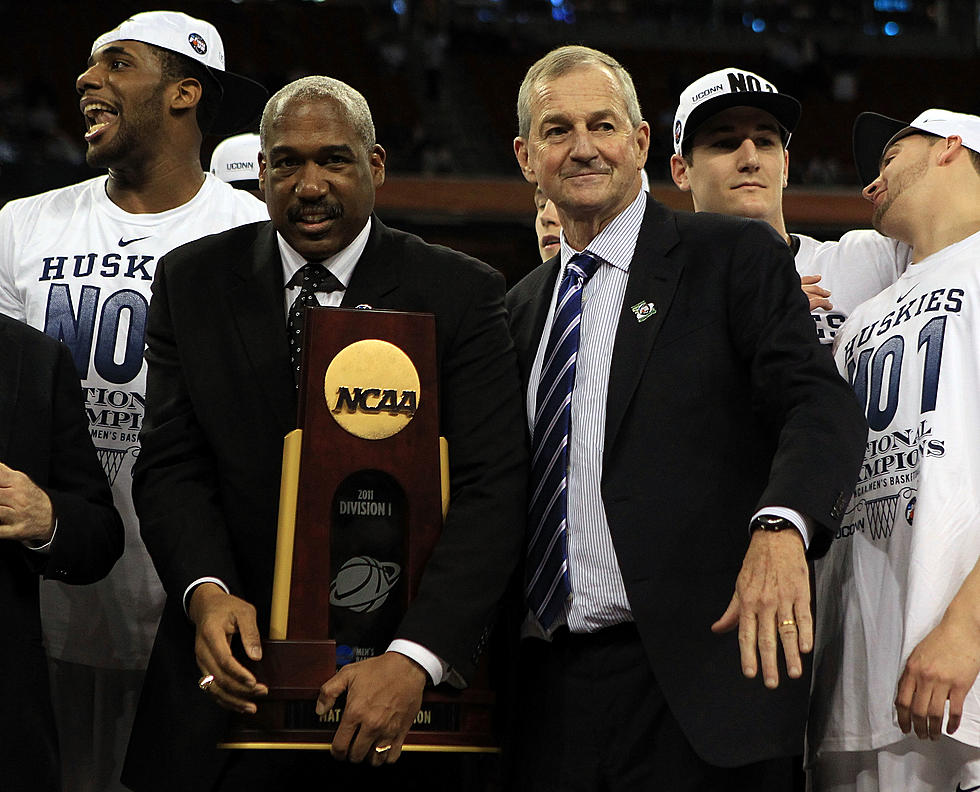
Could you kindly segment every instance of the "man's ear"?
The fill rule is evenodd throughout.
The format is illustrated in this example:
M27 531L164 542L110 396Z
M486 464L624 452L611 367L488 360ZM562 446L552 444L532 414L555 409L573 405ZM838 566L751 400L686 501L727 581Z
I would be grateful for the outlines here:
M258 175L259 187L264 193L265 189L265 179L267 166L267 162L261 149L258 154L258 161L259 171Z
M524 177L528 183L537 184L537 179L533 169L529 162L529 151L526 141L521 137L514 138L514 152Z
M198 80L192 77L187 77L181 79L173 84L173 93L171 101L171 108L175 110L184 111L196 108L203 94L203 88Z
M386 153L382 146L376 143L368 152L369 160L369 165L371 169L374 187L378 188L384 184L386 173L385 167L386 157Z
M789 161L789 154L787 149L784 149L784 169L782 183L782 187L785 189L788 185Z
M687 172L688 163L681 155L673 154L670 160L670 167L672 179L677 187L683 191L690 191L691 188Z
M637 158L639 165L639 170L645 166L649 152L650 138L650 129L649 125L646 121L642 121L636 130L635 141L637 148Z
M946 164L956 157L959 152L963 150L962 138L958 135L951 135L945 138L944 144L936 163L941 166Z

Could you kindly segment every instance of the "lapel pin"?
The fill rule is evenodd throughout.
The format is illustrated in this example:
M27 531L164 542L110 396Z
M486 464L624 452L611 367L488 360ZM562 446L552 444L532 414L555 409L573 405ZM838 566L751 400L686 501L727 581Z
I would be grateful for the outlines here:
M648 302L642 301L631 307L631 311L635 314L638 323L640 324L658 312L653 302Z

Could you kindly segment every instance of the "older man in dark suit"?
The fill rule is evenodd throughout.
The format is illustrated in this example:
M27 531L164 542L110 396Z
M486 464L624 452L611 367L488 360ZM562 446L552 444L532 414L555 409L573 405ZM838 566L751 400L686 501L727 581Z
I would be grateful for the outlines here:
M375 191L385 180L385 151L376 143L368 103L348 85L325 77L309 77L288 85L268 102L261 126L260 178L272 220L202 239L171 252L158 266L147 331L148 391L146 420L133 488L143 535L168 594L127 759L124 781L136 790L291 787L305 772L328 772L335 783L344 766L323 766L323 755L283 758L284 752L247 752L232 759L214 749L226 722L215 702L239 712L253 712L265 688L233 658L229 646L237 634L251 658L260 654L259 628L269 622L282 437L296 426L296 393L287 334L287 310L311 283L319 304L434 313L442 433L449 440L451 507L418 591L387 653L348 666L321 689L320 710L346 691L346 711L333 745L334 757L375 764L394 761L418 708L424 684L468 678L493 611L518 560L522 536L526 458L516 360L505 320L503 276L483 263L384 226L372 213ZM197 687L201 674L214 676L206 696Z
M80 385L68 348L43 334L0 313L0 702L0 784L6 789L28 789L49 792L60 789L57 744L39 612L38 576L76 584L91 583L105 576L123 552L123 528L88 430Z
M533 441L526 579L528 610L522 645L523 721L518 763L525 790L663 789L785 789L791 782L790 756L799 753L805 720L812 630L807 551L820 552L840 519L860 464L866 428L852 395L817 342L788 249L768 227L754 221L672 212L640 191L649 137L629 74L612 57L583 47L564 47L532 65L520 89L515 153L524 173L556 204L563 231L560 253L527 276L508 296ZM788 678L781 681L776 657L781 645Z

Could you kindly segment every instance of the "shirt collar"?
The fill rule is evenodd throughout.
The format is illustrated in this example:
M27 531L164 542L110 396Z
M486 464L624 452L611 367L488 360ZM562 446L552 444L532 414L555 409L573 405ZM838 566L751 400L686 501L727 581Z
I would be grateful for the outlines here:
M634 201L619 214L586 246L585 250L601 260L628 273L646 206L647 193L641 189ZM563 230L560 235L561 243L560 257L563 271L572 257L577 253L566 240Z
M336 253L320 262L327 269L335 276L346 289L351 279L356 265L367 244L372 224L370 216L364 227L349 245ZM308 261L287 243L277 230L277 240L282 260L284 283L288 284L295 273Z

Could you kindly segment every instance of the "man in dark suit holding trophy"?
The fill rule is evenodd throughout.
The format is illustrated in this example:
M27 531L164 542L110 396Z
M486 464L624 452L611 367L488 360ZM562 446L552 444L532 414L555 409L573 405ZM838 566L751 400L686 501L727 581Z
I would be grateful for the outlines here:
M199 240L169 253L158 265L147 331L148 395L141 454L134 476L134 493L144 538L168 595L128 753L124 781L135 790L258 788L326 770L332 775L342 768L317 752L224 752L214 749L228 724L225 710L252 714L267 689L231 654L236 634L251 660L261 656L260 636L269 622L282 439L296 424L295 346L287 339L287 320L300 297L324 305L434 313L440 405L439 432L449 440L451 505L417 593L384 654L346 666L322 687L316 708L319 715L346 693L345 713L333 741L333 758L376 765L395 762L428 683L463 684L473 672L482 638L522 551L526 457L519 378L505 319L503 277L481 262L384 226L373 214L375 190L385 181L385 152L375 141L373 124L365 98L341 81L310 76L286 86L268 102L261 125L260 180L272 219Z

